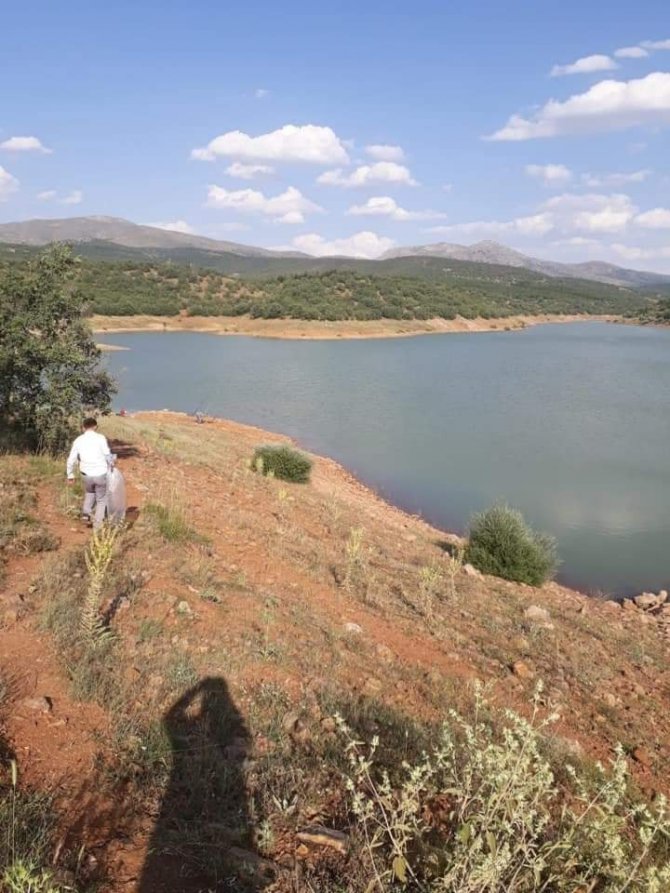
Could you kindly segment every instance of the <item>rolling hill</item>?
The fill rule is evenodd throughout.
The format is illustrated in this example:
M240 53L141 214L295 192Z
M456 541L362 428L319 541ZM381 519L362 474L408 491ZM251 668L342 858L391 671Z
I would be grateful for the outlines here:
M527 270L545 277L584 280L631 288L670 287L670 276L622 268L609 263L593 261L574 264L561 263L530 257L494 241L482 241L469 246L442 242L433 244L392 249L375 261L349 257L314 257L294 251L279 251L136 224L120 218L101 216L32 220L0 224L0 256L25 255L20 246L41 246L57 241L73 242L79 255L102 261L168 262L242 276L268 276L307 272L321 272L332 269L376 272L381 275L405 275L433 279L448 278L454 273L508 279L514 270Z

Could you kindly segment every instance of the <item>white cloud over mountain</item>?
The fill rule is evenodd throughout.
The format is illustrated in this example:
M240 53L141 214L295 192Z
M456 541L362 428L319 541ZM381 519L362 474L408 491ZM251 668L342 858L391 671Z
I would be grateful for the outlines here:
M559 187L569 182L572 178L572 173L564 164L548 164L542 165L534 164L530 164L525 166L525 171L528 176L542 182L545 186L552 187Z
M240 162L234 162L225 169L225 173L229 176L242 179L249 180L259 177L273 174L275 169L272 166L260 164L247 164Z
M32 136L13 136L0 143L0 150L15 152L19 153L24 152L37 152L43 154L51 154L52 150L43 145L41 141L36 137Z
M554 65L549 74L553 77L557 77L575 74L583 74L614 70L620 66L609 56L601 54L594 54L579 59L572 63L564 65Z
M0 201L5 201L14 193L19 189L19 180L0 165Z
M371 231L361 231L351 236L329 240L315 233L306 234L293 238L291 247L315 256L334 256L338 255L353 256L372 259L378 257L397 244L393 239L381 236Z
M260 191L251 189L235 190L229 190L216 185L211 185L208 190L207 206L246 213L259 214L272 218L274 222L290 224L300 224L304 222L305 215L323 210L320 206L308 199L296 187L288 187L283 193L269 198Z
M74 190L62 199L62 204L69 205L73 205L80 204L83 200L84 196L82 190Z
M374 144L365 146L366 153L375 160L380 161L389 161L400 162L404 160L404 151L400 146L385 144Z
M660 125L670 123L670 73L654 72L642 78L627 81L607 80L599 82L583 93L575 95L564 101L550 100L530 118L512 115L505 126L490 136L491 141L514 141L619 130L641 125Z
M392 197L386 196L378 196L369 198L364 204L351 206L346 213L351 216L381 216L399 222L419 220L444 219L447 215L441 212L429 210L417 211L407 210L398 205Z
M381 161L368 165L360 165L349 173L340 168L324 172L317 179L318 183L324 185L333 185L348 188L356 188L379 183L390 183L414 186L418 185L407 167L391 161Z
M192 235L197 231L184 220L177 220L170 222L153 222L146 225L168 231Z
M300 126L286 125L276 130L255 137L238 130L226 132L212 139L205 147L193 149L190 157L197 160L213 161L219 158L234 158L242 160L263 160L281 162L300 162L327 165L348 163L349 157L343 142L330 127L309 124Z

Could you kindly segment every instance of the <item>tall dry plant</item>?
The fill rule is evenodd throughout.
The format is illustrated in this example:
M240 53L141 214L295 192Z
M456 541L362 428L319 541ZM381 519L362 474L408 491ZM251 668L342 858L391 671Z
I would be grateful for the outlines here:
M105 580L121 531L120 525L106 524L94 532L85 554L85 558L88 575L88 585L80 616L80 631L83 638L88 644L95 647L110 636L110 631L105 625L100 610L100 603Z

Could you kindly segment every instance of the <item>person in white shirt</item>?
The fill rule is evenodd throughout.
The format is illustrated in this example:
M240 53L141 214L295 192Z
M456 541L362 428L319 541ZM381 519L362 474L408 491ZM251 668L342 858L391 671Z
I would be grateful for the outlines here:
M85 494L81 518L89 522L95 505L93 528L98 529L104 521L107 501L107 473L112 463L112 455L106 438L97 432L97 421L93 418L86 418L83 423L83 433L74 440L67 462L66 471L69 485L73 484L75 478L74 471L77 461L83 479Z

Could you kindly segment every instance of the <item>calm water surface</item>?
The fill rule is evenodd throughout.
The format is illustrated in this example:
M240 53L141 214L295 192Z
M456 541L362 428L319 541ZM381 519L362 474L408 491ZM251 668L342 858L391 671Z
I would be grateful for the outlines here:
M130 410L166 408L219 415L291 435L309 449L337 459L390 500L444 528L463 531L471 513L502 499L521 509L533 524L557 536L562 563L560 578L581 588L619 594L670 587L670 331L594 323L539 326L522 332L436 335L397 339L356 341L283 341L184 333L104 335L105 342L130 347L129 351L106 354L106 362L121 384L117 404Z

